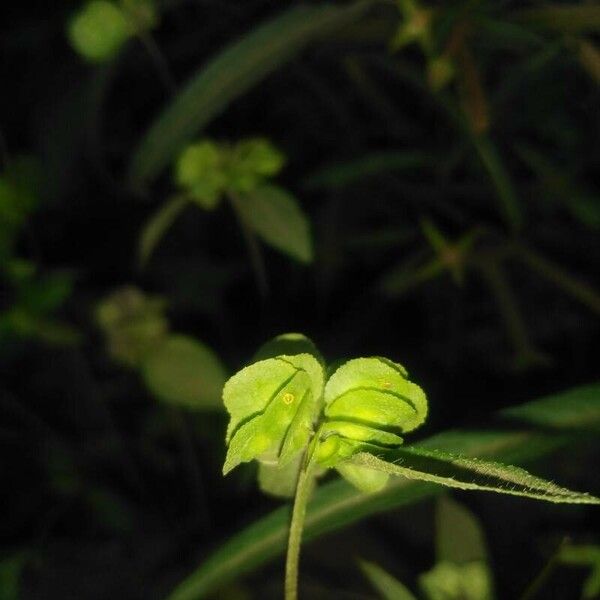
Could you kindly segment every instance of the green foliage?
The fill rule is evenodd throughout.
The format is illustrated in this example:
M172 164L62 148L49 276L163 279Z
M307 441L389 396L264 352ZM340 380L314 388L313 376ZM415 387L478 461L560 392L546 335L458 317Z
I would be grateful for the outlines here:
M312 240L309 223L295 198L281 187L266 182L279 173L284 164L284 155L267 140L262 138L251 138L240 141L233 146L208 140L202 140L186 147L178 158L175 167L175 180L182 193L171 199L148 221L142 233L139 249L140 262L144 264L166 231L186 206L192 202L206 210L214 210L225 197L229 198L250 246L249 251L254 257L253 235L258 235L263 241L300 262L309 263L313 256Z
M124 11L116 3L105 0L92 0L81 8L80 12L75 15L69 25L68 31L69 39L73 47L82 57L92 62L103 62L115 56L124 44L133 34L132 28Z
M302 211L297 201L289 192L275 185L262 185L242 197L236 205L242 214L245 221L251 228L263 241L303 263L308 263L312 261L313 257L312 239L308 220Z
M600 425L600 383L540 399L512 408L507 416L513 423L516 418L520 425L515 429L508 428L489 431L457 430L439 434L420 443L416 447L442 448L450 452L464 456L482 456L521 463L548 455L560 448L581 442L582 431L594 432ZM201 566L180 583L170 596L168 600L192 600L204 598L233 579L260 567L281 554L285 548L287 530L289 526L289 507L281 507L239 532L206 559ZM368 516L415 503L439 494L443 487L399 477L392 478L386 488L377 494L365 494L343 481L335 481L318 487L307 511L304 540L312 539L354 523ZM548 436L535 430L535 425L558 404L563 396L571 398L572 402L560 402L562 408L553 425L566 431L560 436Z
M144 358L141 367L141 374L148 389L156 398L170 404L194 410L221 409L220 396L226 377L224 368L219 359L212 350L192 337L181 335L170 335Z
M136 288L132 287L124 287L112 293L98 304L96 311L97 321L106 338L109 355L116 361L133 368L139 367L147 356L159 346L166 338L169 325L164 313L166 305L162 298L146 295Z
M36 209L39 205L40 180L39 165L33 157L21 156L10 161L0 176L0 258L2 262L9 260L13 252L16 239L28 218Z
M269 74L295 56L310 42L326 33L358 19L366 8L366 3L358 2L349 6L295 6L250 32L224 49L198 71L151 126L142 139L131 160L129 172L130 180L136 188L152 182L173 159L175 155L213 119L225 110L231 102Z
M522 468L451 453L444 450L415 447L400 449L403 439L391 431L409 432L420 426L427 416L427 399L421 388L408 380L406 368L387 359L376 357L349 360L331 372L325 384L323 366L311 353L278 355L254 362L229 379L223 388L223 399L230 416L226 437L228 449L223 470L224 475L241 463L256 459L275 470L261 471L262 485L268 492L288 496L293 476L298 478L288 544L286 568L285 600L294 600L297 596L298 562L307 503L314 480L314 465L327 468L342 466L338 471L360 490L375 493L384 488L390 475L467 490L485 490L559 503L580 504L600 504L600 498L572 491L532 475ZM421 584L430 600L488 600L491 596L491 585L487 567L478 560L457 564L442 560L434 569L422 577ZM314 348L313 342L294 334L287 334L268 343L265 354L275 351L282 341L292 341L299 348ZM447 540L447 530L441 530L440 556L463 560ZM476 527L467 525L475 551L480 551L482 544L477 538ZM284 469L300 456L300 465ZM464 512L461 519L469 521Z
M591 600L600 596L600 546L594 545L581 545L567 544L562 547L559 553L558 560L563 565L588 567L590 572L584 583L581 598L584 600Z
M220 407L220 394L225 378L225 370L220 360L210 348L190 336L169 334L169 323L165 314L166 304L162 298L147 295L133 287L124 287L116 291L99 303L96 310L97 321L105 336L109 353L112 359L130 368L138 369L148 389L154 397L167 404L198 411L213 410Z
M426 597L430 600L491 600L492 596L489 571L486 565L479 562L466 563L461 565L445 562L440 562L431 570L420 577L420 585Z
M284 160L283 155L268 140L261 138L251 138L239 142L232 147L207 140L202 140L186 147L180 155L176 163L175 178L178 185L196 202L202 207L208 210L214 209L226 193L234 193L247 194L254 191L264 180L277 174L283 166Z
M139 32L149 29L156 25L156 15L152 4L147 0L123 0L119 3L107 0L91 0L82 6L78 12L73 16L68 26L68 34L69 40L74 49L78 53L86 60L93 63L102 63L115 57L127 41Z
M372 585L379 593L380 597L384 600L416 600L415 596L402 583L376 564L371 562L360 560L359 566Z

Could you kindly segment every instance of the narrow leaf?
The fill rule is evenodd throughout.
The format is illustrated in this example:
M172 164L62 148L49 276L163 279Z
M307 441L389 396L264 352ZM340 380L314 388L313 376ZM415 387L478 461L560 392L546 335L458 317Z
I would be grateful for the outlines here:
M506 222L512 229L517 230L522 226L523 218L521 207L516 191L509 173L504 164L495 146L488 136L483 135L473 136L473 143L481 161L490 178L495 190L499 206L500 211Z
M240 198L240 202L235 205L242 211L247 223L264 241L275 248L304 263L312 262L313 254L312 239L308 220L302 211L295 198L283 189L273 185L263 185Z
M230 103L298 53L314 39L359 17L368 3L360 2L347 7L327 6L295 6L250 32L227 47L198 71L147 131L134 154L129 168L129 178L135 188L152 182L171 161L184 144L192 139L214 118L224 111Z
M175 196L166 202L148 221L144 226L140 239L139 246L139 262L142 267L146 265L159 242L183 210L188 204L188 200L183 196Z
M371 562L362 560L358 562L362 571L369 580L373 586L379 593L383 600L416 600L416 597L399 581L379 566Z
M352 464L368 467L390 474L465 490L483 490L537 499L557 503L582 504L600 504L600 499L585 493L575 492L534 476L519 467L453 454L439 450L428 450L415 447L394 450L385 455L385 460L368 453L359 453L352 458Z

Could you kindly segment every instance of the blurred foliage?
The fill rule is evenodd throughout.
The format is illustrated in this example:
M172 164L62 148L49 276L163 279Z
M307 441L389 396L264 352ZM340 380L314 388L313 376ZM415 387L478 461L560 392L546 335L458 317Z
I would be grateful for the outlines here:
M63 3L4 3L0 23L0 446L5 470L0 596L27 598L159 598L167 596L221 541L272 506L255 487L253 467L245 465L223 482L220 474L226 418L218 389L262 341L282 330L308 331L328 356L386 355L405 363L427 391L431 407L429 431L478 423L496 408L596 380L600 340L599 152L600 12L596 2L365 0L276 3L263 1L75 0ZM595 594L598 515L581 508L563 514L520 502L513 527L503 528L510 506L483 498L475 506L488 534L498 597L517 598L532 580L531 565L553 562L547 585L561 598L579 598L583 583ZM346 557L359 554L392 570L415 591L418 574L432 568L426 539L429 524L400 512L359 522L367 502L326 483L322 496L347 513L322 505L336 524L356 523L333 540L344 552L323 542L306 548L305 586L315 600L370 591ZM597 393L593 387L556 396L556 401L507 414L512 421L564 436L575 422L597 424ZM543 475L598 494L598 478L592 437L581 434L579 447L540 466ZM223 597L279 598L279 571L267 568L223 592ZM259 470L260 485L283 497L289 493L289 476ZM273 555L272 546L245 547L247 561ZM415 549L386 564L389 547ZM532 455L544 444L534 436Z

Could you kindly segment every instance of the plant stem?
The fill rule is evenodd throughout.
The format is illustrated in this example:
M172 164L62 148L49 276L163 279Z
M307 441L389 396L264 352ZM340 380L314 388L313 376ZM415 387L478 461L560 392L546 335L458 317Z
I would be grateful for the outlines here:
M259 293L264 300L268 295L269 289L266 271L262 254L254 233L248 223L243 211L243 207L242 200L234 193L230 191L228 197L238 221L248 249L249 256L254 272Z
M307 504L313 487L313 473L311 465L306 466L303 459L303 466L300 471L298 478L289 533L286 561L285 574L285 600L297 600L298 594L298 577L300 550Z

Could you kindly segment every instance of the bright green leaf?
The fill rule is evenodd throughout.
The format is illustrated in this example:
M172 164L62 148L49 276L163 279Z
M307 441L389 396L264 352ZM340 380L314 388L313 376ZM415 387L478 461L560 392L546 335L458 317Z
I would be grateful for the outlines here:
M373 586L379 593L383 600L416 600L416 597L399 581L379 566L371 562L360 560L359 565L361 569Z
M312 262L313 255L313 244L308 220L293 196L281 188L273 185L262 185L251 192L242 196L240 202L236 204L243 213L243 217L251 228L267 243L279 250L304 263Z
M408 373L401 365L380 357L352 359L338 368L329 379L325 388L324 398L326 406L325 414L328 419L355 421L376 428L393 428L403 433L412 431L423 423L427 416L427 400L425 394L421 388L408 380Z
M318 409L323 387L323 368L311 354L298 354L281 356L256 362L236 373L225 385L223 392L223 400L231 417L226 437L229 446L223 470L225 474L242 462L247 462L256 458L265 462L284 466L307 444Z
M220 360L212 350L193 338L181 335L170 335L144 358L141 365L142 375L151 393L164 402L184 407L193 410L209 410L221 407L221 393L226 377L225 370Z

